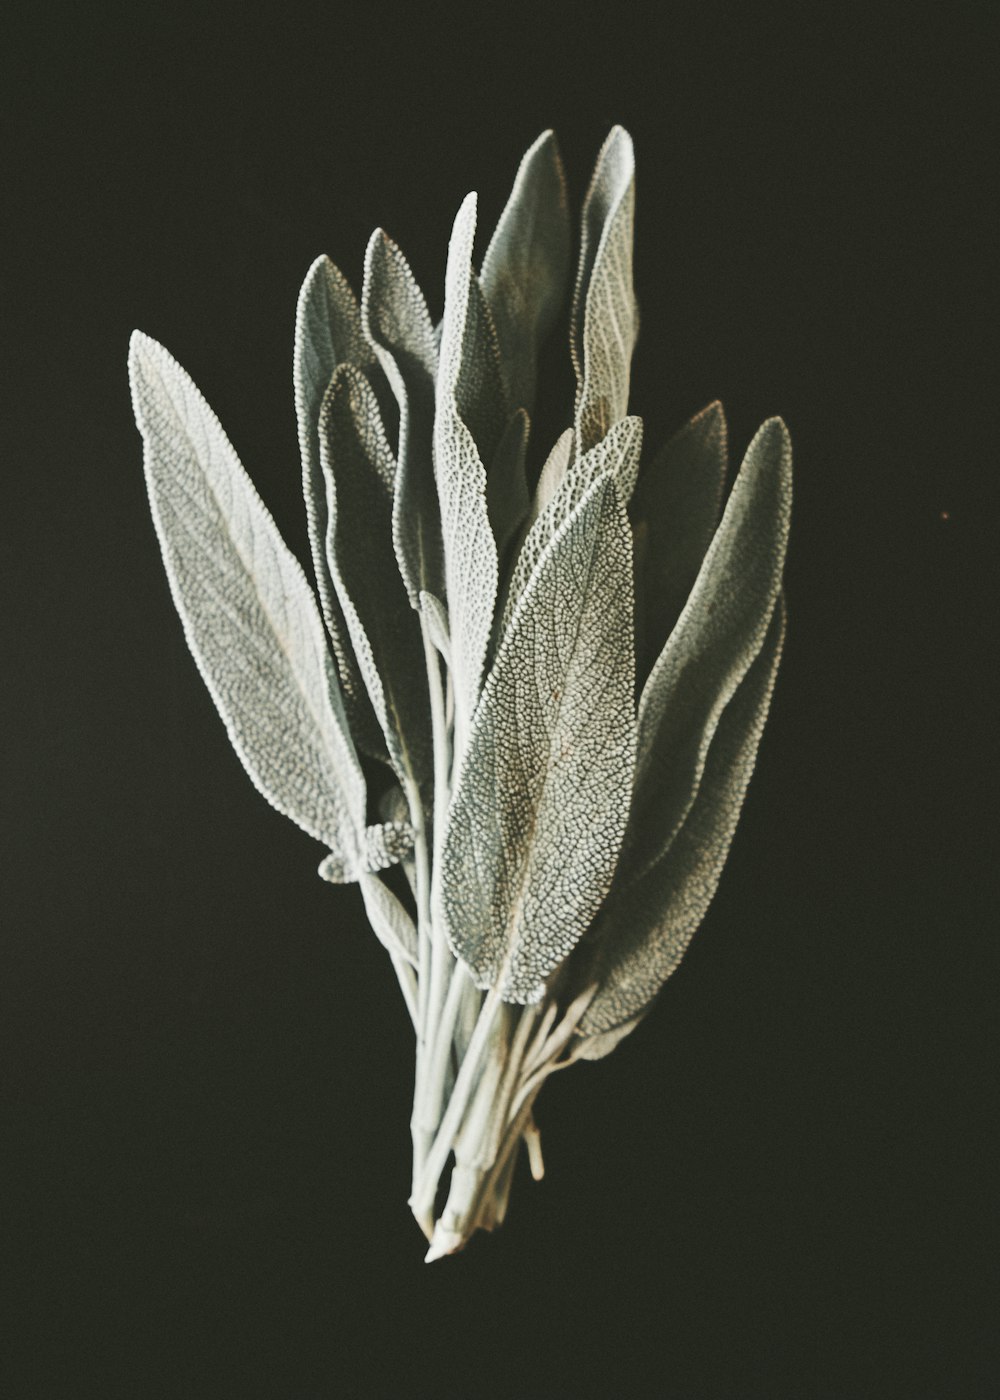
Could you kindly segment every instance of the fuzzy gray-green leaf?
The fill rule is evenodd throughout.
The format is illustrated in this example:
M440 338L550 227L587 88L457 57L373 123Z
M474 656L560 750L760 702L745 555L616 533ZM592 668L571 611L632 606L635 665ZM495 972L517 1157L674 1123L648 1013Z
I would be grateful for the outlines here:
M634 523L637 584L637 660L639 677L647 677L688 597L717 524L727 469L727 430L722 405L715 401L689 420L641 471L629 513Z
M491 465L498 452L513 406L509 403L501 370L499 348L491 310L486 300L479 280L472 269L470 244L469 282L462 342L462 356L454 387L456 405L460 416L471 432L483 462ZM476 208L473 203L473 229Z
M576 449L579 456L586 452L627 412L632 350L639 330L632 276L634 209L634 157L631 139L625 130L615 126L602 147L584 206L581 246L571 319L571 349L577 376Z
M568 428L557 439L543 465L531 503L527 522L530 527L553 498L566 475L574 456L574 433L572 428Z
M533 411L538 350L554 321L562 304L569 273L570 231L564 173L553 131L546 131L534 142L521 161L510 196L484 258L481 276L482 286L493 313L505 382L512 405Z
M398 898L378 876L373 874L363 874L359 882L367 916L374 932L388 952L396 953L414 968L418 967L417 936L413 921Z
M583 1035L574 1047L575 1058L592 1061L598 1060L607 1056L632 1032L643 1018L641 1013L606 1031L598 1031Z
M634 767L631 535L614 483L606 476L598 480L549 543L520 602L484 689L451 809L442 860L442 898L450 942L481 988L499 982L504 999L526 1004L541 996L546 976L567 956L592 920L610 886L625 825Z
M373 757L387 759L386 748L347 635L346 624L331 580L325 552L327 528L326 493L319 453L318 426L321 403L337 364L349 363L367 371L377 370L374 352L364 337L357 300L343 275L327 257L321 255L311 266L298 297L294 345L294 390L309 539L321 608L334 650L343 691L345 709L355 742Z
M420 589L443 593L443 550L431 447L435 407L436 337L425 300L401 249L381 230L376 230L367 247L361 313L366 335L396 396L400 414L398 468L392 523L392 540L411 605L417 608Z
M328 540L327 553L333 582L372 705L383 731L392 763L400 779L422 783L432 770L428 696L418 620L412 609L392 551L391 535L395 463L382 426L376 399L365 377L351 365L341 365L335 373L321 409L319 438L321 458L327 485Z
M648 868L668 849L694 799L711 739L719 717L762 645L780 588L791 510L791 447L785 423L774 417L766 421L750 444L721 520L687 602L643 689L639 708L636 788L623 861L636 876Z
M404 809L400 820L391 820L367 826L364 831L362 844L363 856L361 871L375 872L385 870L403 861L411 854L414 843L414 829L408 818L404 799ZM330 853L320 864L318 872L321 877L335 884L349 883L361 879L357 864L349 864L337 854Z
M530 425L527 412L520 407L510 418L489 468L487 478L487 506L499 558L503 558L506 548L526 517L530 506L530 500L525 471L525 461Z
M603 440L582 457L568 463L551 497L529 529L517 557L507 589L500 635L508 628L515 608L542 553L562 523L572 512L599 476L606 473L614 479L620 498L627 503L635 484L642 447L642 420L634 415L617 422Z
M455 699L456 754L460 760L470 721L480 694L496 596L498 570L496 545L489 519L486 494L486 472L475 438L459 412L459 391L468 395L467 330L473 282L471 272L476 210L475 194L467 197L456 218L449 246L434 429L434 455L445 555L446 595L451 631L451 652Z
M451 647L450 638L450 630L446 608L435 595L422 591L420 595L420 612L426 623L430 640L446 664L450 666Z
M134 409L145 447L144 461L152 511L174 601L184 625L185 636L235 748L253 782L271 804L329 847L353 879L364 865L365 782L347 728L339 688L318 608L300 565L288 551L217 420L190 379L162 346L136 332L131 341L129 365Z
M781 599L775 607L763 646L724 711L712 739L697 797L667 854L635 883L615 888L592 933L593 961L578 975L581 982L597 979L601 985L577 1028L582 1035L611 1036L583 1052L584 1058L600 1058L638 1021L679 962L714 897L754 767L781 653L784 631L784 608Z

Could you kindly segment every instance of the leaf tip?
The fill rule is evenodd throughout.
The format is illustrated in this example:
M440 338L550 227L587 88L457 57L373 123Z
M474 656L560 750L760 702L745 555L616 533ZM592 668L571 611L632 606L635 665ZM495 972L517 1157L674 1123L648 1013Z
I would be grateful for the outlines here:
M163 347L145 333L137 329L132 330L129 340L128 360L130 372L143 368L155 355L157 351L162 353Z

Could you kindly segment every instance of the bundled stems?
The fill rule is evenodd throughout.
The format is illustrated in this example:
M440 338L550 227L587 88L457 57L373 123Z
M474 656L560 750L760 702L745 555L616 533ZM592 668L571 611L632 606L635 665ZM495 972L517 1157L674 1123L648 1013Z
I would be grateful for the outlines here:
M560 1015L553 982L549 998L539 1005L517 1006L501 1001L502 976L486 994L477 989L466 967L451 951L444 931L437 880L442 835L453 783L453 709L450 674L446 690L442 683L441 659L421 618L431 708L434 749L434 794L431 821L415 785L407 790L415 837L411 873L417 911L418 976L401 980L417 1033L416 1069L412 1117L413 1165L410 1207L430 1243L428 1262L462 1247L477 1228L492 1229L504 1219L519 1143L524 1138L533 1176L540 1180L543 1170L539 1133L532 1116L532 1107L545 1079L556 1067L595 989L590 988ZM451 1156L454 1160L446 1206L435 1222L434 1209L440 1182Z

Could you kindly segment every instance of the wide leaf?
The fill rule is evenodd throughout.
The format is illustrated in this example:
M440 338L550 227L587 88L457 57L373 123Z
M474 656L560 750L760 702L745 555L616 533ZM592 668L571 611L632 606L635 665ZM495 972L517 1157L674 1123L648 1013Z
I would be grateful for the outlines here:
M163 347L137 331L131 339L129 366L135 416L144 440L144 462L152 512L172 594L191 650L239 756L255 785L270 803L331 849L346 878L355 878L368 864L365 829L365 783L347 727L338 683L317 605L300 565L287 549L217 420L189 377Z
M695 798L712 735L724 709L762 646L780 588L791 511L791 446L786 427L778 417L766 421L750 444L721 520L687 602L644 687L639 706L636 788L623 861L635 876L649 868L668 849Z
M631 534L614 482L605 476L596 482L547 547L517 609L485 687L451 809L442 859L442 898L449 940L481 989L498 983L505 1000L530 1004L543 994L545 977L566 957L593 919L611 884L626 821L634 764Z
M599 477L607 473L614 478L620 499L627 503L635 484L642 446L642 420L634 415L617 422L604 439L583 456L567 464L549 499L529 528L516 559L507 588L501 624L501 635L508 627L515 608L546 546Z
M577 1028L582 1035L597 1038L581 1047L583 1058L600 1058L633 1028L680 962L717 889L756 760L782 650L785 620L783 602L778 601L762 648L723 713L712 740L697 797L668 853L637 882L614 889L588 941L593 949L576 974L580 986L598 980L599 989Z

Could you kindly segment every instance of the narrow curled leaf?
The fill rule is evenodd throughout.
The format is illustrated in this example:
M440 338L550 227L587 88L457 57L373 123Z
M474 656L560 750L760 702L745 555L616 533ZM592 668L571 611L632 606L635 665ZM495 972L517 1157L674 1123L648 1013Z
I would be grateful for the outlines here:
M378 876L373 874L363 874L360 880L360 887L368 919L379 940L390 953L396 953L414 968L418 966L416 930L412 920L400 900Z
M631 538L625 511L611 479L599 478L547 547L519 605L486 684L450 813L442 860L442 895L449 940L481 988L499 983L503 999L528 1004L543 994L545 977L567 956L595 915L610 886L622 838L633 777L634 753Z
M441 594L443 587L443 551L431 447L433 431L437 353L435 333L424 297L400 248L381 230L374 231L366 252L361 314L365 333L395 394L400 415L397 477L392 522L392 541L411 605L416 608L421 588Z
M504 556L506 548L528 514L530 501L525 471L525 461L530 425L528 416L524 408L518 408L510 418L489 468L487 478L487 507L499 559Z
M617 1034L615 1041L600 1041L592 1048L604 1055L636 1024L679 962L715 895L755 763L781 653L784 631L784 606L780 600L773 613L764 644L723 713L710 746L698 795L667 854L635 883L614 889L591 935L594 956L579 980L599 980L599 989L580 1022L579 1033L586 1036ZM584 1058L599 1058L583 1049Z
M362 871L382 871L405 860L412 850L414 842L414 829L407 818L408 810L405 804L398 820L388 820L383 823L368 826L363 833L363 845L364 859L361 867ZM318 871L321 877L332 883L350 883L360 878L357 865L349 864L337 854L331 853L320 864Z
M318 427L321 402L337 365L347 362L369 372L376 367L374 353L364 337L357 300L343 275L327 257L321 255L311 266L297 300L294 346L294 390L308 530L318 594L325 623L332 643L343 691L345 709L353 737L363 750L375 758L387 758L385 745L352 650L326 558L327 511L326 494L319 452Z
M475 439L459 412L458 391L466 369L466 335L472 286L471 265L476 209L475 195L469 195L458 212L449 246L434 434L434 454L445 554L446 596L451 628L451 649L455 696L456 753L460 756L480 691L496 596L498 570L496 545L489 519L486 495L486 472ZM468 391L469 381L462 383L463 393Z
M642 445L642 420L634 415L617 422L603 440L582 457L568 463L551 497L529 529L518 554L507 589L500 634L509 626L515 608L542 553L562 523L573 511L596 480L605 473L614 480L620 498L627 503L635 484Z
M649 868L668 849L696 795L709 745L720 716L762 645L780 588L791 510L791 447L785 423L775 417L764 423L750 444L721 520L687 602L644 687L639 706L636 787L623 860L634 876Z
M581 246L571 319L571 350L577 377L576 427L578 454L584 454L627 412L631 357L639 326L632 277L634 209L634 155L630 135L616 125L602 147L584 206Z
M727 430L722 405L715 401L689 420L641 471L631 507L636 549L637 599L637 659L639 676L645 679L674 626L692 587L718 521L727 467Z
M454 382L455 402L459 415L471 432L483 462L489 464L495 459L510 417L511 408L503 381L498 344L492 314L479 281L472 269L470 240L469 282L462 339L461 359ZM473 231L475 209L473 204Z
M393 555L391 533L395 462L384 433L375 397L363 374L346 363L337 369L321 406L319 435L320 452L327 489L327 557L336 592L358 662L394 768L401 781L423 782L432 771L429 705L418 619L413 613Z
M339 686L316 603L300 565L289 552L217 420L191 380L163 347L136 331L130 345L129 367L135 416L144 440L144 462L152 512L172 593L188 643L241 761L255 785L271 804L329 847L354 879L364 866L365 783L346 725Z
M534 142L521 161L510 197L483 260L481 284L494 317L504 379L511 404L533 411L538 350L556 318L564 296L569 270L570 232L564 173L553 131L546 131Z

